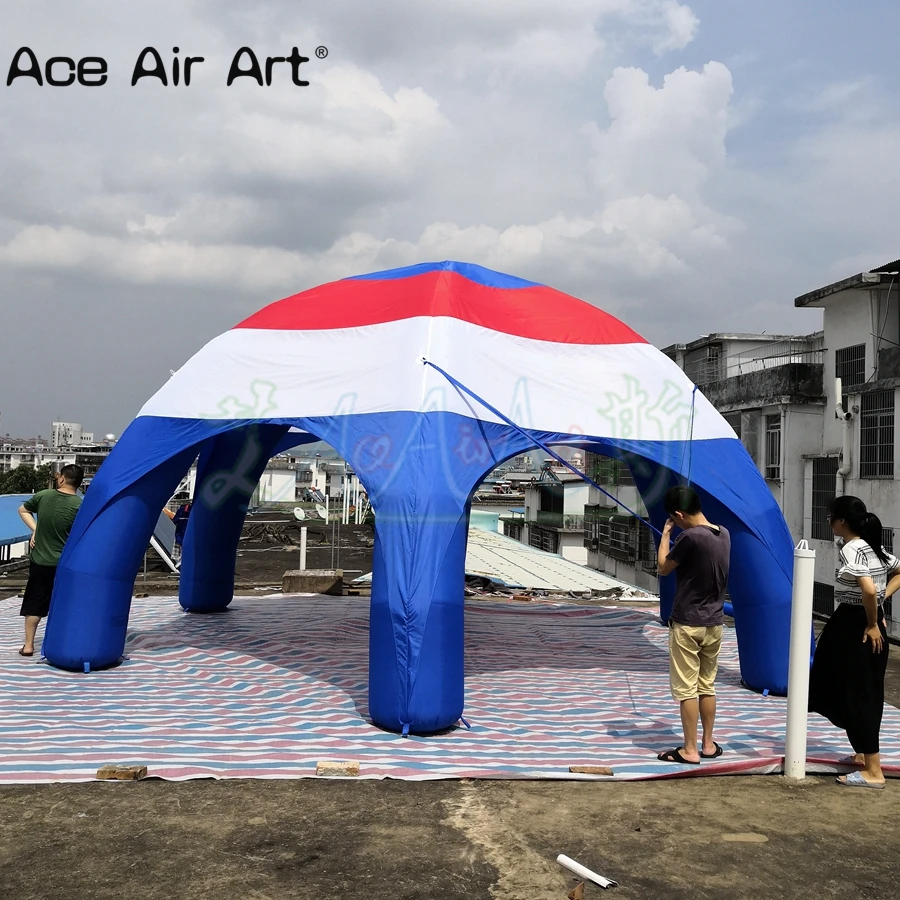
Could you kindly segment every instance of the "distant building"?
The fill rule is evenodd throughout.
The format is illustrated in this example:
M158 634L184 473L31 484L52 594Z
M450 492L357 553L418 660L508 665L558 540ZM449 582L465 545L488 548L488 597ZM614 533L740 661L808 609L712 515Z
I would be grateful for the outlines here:
M50 445L52 449L62 449L72 447L88 446L94 444L94 437L93 433L83 431L83 427L80 423L60 422L52 422Z
M583 479L563 467L545 466L538 480L523 482L524 506L520 511L512 510L506 515L500 515L504 534L530 546L555 554L583 565L588 562L588 554L583 540L585 507L588 502L590 487Z
M8 442L0 443L0 472L8 472L22 465L32 468L36 468L56 462L66 464L76 462L76 455L74 450L58 451L49 450L43 445Z

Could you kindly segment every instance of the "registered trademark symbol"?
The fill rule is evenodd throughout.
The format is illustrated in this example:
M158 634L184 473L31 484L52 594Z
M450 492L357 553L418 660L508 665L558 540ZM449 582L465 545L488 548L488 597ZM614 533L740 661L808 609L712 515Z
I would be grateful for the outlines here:
M317 57L320 59L325 59L328 55L328 51L327 47L323 46L317 47L315 52Z

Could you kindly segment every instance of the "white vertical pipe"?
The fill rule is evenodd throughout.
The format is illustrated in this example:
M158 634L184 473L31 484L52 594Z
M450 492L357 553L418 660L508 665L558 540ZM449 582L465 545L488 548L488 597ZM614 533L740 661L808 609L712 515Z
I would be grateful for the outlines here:
M300 549L300 571L306 571L307 545L307 528L305 527L301 527Z
M810 662L815 562L815 551L809 549L807 541L801 540L794 552L794 558L787 709L784 773L787 778L802 779L806 778L806 767Z

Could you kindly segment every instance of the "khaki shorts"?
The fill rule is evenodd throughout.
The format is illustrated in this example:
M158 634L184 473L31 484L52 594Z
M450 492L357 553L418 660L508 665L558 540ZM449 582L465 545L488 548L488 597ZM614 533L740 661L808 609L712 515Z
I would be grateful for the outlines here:
M679 701L695 699L699 696L708 696L715 695L715 683L722 637L722 626L689 626L672 622L669 631L670 682L673 698Z

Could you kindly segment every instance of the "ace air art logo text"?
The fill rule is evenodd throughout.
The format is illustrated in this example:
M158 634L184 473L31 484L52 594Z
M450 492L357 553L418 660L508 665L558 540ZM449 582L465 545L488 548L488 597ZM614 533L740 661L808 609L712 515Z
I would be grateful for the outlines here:
M77 59L67 56L49 56L42 60L31 48L24 46L17 50L11 60L6 81L8 87L15 84L34 83L40 86L67 87L76 84L85 87L104 86L111 75L106 60L98 56L88 56ZM227 73L223 72L226 86L230 86L239 79L251 79L261 86L270 86L274 83L290 83L299 87L308 87L309 81L301 78L301 67L310 61L310 57L301 55L296 46L288 56L259 56L248 46L240 48L234 55ZM149 46L140 51L131 73L131 85L135 86L144 80L164 86L189 86L197 68L207 61L203 56L182 56L179 46L172 47L171 55L167 60L155 47ZM315 49L315 58L324 59L329 55L326 47L320 46Z

